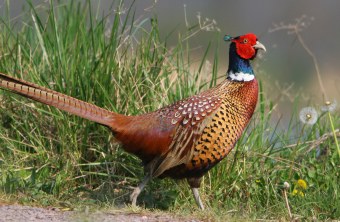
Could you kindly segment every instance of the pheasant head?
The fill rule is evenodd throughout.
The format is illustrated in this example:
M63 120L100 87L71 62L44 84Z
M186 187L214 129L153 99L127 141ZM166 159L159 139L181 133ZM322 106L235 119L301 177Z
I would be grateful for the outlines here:
M224 38L225 41L231 41L230 49L229 54L229 66L227 74L229 79L237 81L250 81L254 79L254 73L249 60L253 60L256 57L258 50L262 50L266 51L265 46L259 42L256 35L252 33L249 33L244 35L236 37L232 37L227 34Z

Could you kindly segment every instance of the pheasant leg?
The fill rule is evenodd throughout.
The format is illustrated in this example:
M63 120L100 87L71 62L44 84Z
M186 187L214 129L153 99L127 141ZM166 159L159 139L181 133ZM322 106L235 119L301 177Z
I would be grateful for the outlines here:
M201 183L202 177L191 177L193 178L188 178L187 180L189 184L191 189L194 196L194 198L197 204L201 210L204 210L204 206L199 194L199 188Z
M130 196L130 199L132 203L132 206L136 206L137 199L139 195L146 185L151 179L152 178L148 173L143 179L141 183L134 189Z
M192 192L193 192L194 198L197 204L201 210L204 210L204 206L200 197L199 193L198 188L191 188Z

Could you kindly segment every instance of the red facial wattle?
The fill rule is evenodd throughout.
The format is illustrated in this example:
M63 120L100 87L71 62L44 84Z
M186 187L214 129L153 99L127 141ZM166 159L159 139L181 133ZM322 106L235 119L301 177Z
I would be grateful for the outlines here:
M244 59L250 59L254 58L256 54L256 49L253 47L255 46L257 42L257 38L255 34L249 33L250 34L243 35L233 39L232 42L234 42L236 45L236 51L239 56Z

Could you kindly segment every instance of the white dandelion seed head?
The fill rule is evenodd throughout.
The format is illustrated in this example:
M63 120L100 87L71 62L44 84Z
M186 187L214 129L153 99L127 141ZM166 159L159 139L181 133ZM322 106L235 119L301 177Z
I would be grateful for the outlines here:
M303 124L312 125L313 125L317 122L318 116L318 114L315 108L311 107L304 107L306 108L302 108L299 114L300 119Z
M285 189L289 189L290 188L290 184L289 183L285 181L283 185Z
M329 101L326 101L322 107L321 106L321 111L324 112L333 112L337 107L337 102L334 98L333 102Z

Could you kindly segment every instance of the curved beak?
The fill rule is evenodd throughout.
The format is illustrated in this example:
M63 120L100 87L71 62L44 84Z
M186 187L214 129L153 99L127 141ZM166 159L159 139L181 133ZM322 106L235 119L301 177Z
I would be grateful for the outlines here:
M266 49L264 45L258 41L256 41L256 44L252 47L256 49L261 49L265 51L266 53Z

